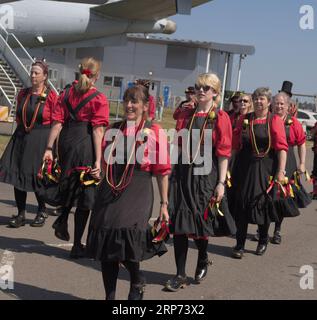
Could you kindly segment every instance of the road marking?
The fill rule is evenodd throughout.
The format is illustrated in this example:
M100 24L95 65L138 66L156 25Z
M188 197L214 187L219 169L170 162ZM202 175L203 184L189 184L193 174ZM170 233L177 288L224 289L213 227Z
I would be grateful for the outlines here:
M26 248L43 247L49 246L52 247L72 247L73 245L73 243L65 243L67 244L63 243L59 244L44 243L42 244L27 244L21 245L21 247Z

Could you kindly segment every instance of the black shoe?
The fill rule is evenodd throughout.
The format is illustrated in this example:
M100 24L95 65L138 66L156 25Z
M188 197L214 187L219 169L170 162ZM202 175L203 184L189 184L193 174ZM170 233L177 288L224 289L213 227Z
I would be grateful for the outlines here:
M25 216L21 214L17 214L19 215L13 216L12 217L9 221L8 226L12 227L13 228L18 228L25 225Z
M189 281L187 277L188 276L181 277L183 276L178 275L173 278L167 281L167 282L165 285L165 289L167 289L169 291L176 292L180 290L182 288L184 288L189 285Z
M129 294L128 296L128 300L143 300L143 298L145 290L145 282L142 282L138 284L131 284Z
M62 212L62 207L56 207L55 209L51 210L51 214L49 215L56 216L60 216Z
M212 261L208 261L208 257L207 259L200 261L198 260L196 269L195 274L195 281L200 283L202 281L206 278L208 269L209 268L207 267L212 265Z
M232 253L232 257L236 259L242 259L244 253L244 249L240 247L237 247L237 246L233 248Z
M267 243L265 244L258 244L255 254L260 256L264 254L267 248Z
M58 217L52 226L53 229L55 229L55 236L60 239L64 241L68 241L70 240L70 236L68 232L68 225L67 220L64 221L59 218L61 217Z
M312 198L313 200L317 200L317 194L312 194Z
M35 219L30 223L30 226L35 227L40 227L44 226L45 222L46 217L47 219L47 214L44 212L38 212Z
M86 256L85 251L85 246L81 244L79 245L75 245L77 246L73 245L73 246L70 253L70 258L75 259L84 258Z
M273 244L281 244L281 242L282 240L280 231L275 231L273 237L271 241Z

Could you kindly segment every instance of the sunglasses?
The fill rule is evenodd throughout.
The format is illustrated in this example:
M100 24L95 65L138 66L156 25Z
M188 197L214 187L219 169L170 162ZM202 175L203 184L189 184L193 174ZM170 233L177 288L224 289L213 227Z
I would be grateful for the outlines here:
M247 99L243 99L239 100L239 102L249 103L250 101Z
M195 90L200 91L202 88L204 92L206 92L214 88L211 88L213 87L207 85L205 86L200 86L196 84L195 85Z

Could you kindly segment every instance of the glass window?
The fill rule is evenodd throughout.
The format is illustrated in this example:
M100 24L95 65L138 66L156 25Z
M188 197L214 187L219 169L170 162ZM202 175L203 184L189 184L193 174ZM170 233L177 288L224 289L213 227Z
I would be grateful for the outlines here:
M314 115L314 117L317 121L317 115Z
M123 78L121 77L114 77L114 87L121 87L122 85Z
M112 86L113 81L113 77L105 76L104 79L104 85L107 86Z
M298 113L297 117L300 119L310 119L308 115L306 113L298 111Z

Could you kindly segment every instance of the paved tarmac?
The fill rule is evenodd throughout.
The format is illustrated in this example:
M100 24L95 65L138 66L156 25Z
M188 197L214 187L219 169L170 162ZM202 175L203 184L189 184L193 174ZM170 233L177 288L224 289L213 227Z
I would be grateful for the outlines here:
M270 244L264 256L256 256L254 253L257 243L246 241L246 254L242 260L231 259L231 250L235 243L234 238L209 238L208 253L214 264L209 268L207 280L198 285L192 280L190 286L175 293L163 291L163 284L175 274L175 267L172 240L168 242L169 251L162 257L143 262L142 267L147 279L147 284L144 298L151 300L196 300L277 299L298 299L308 300L317 299L317 201L315 200L309 207L301 211L301 216L284 220L282 228L282 245ZM55 237L51 226L56 217L50 216L43 228L31 228L28 223L35 217L36 207L34 194L28 194L27 225L18 229L13 229L6 226L9 218L16 213L12 186L0 184L0 266L11 265L14 273L14 287L3 290L3 281L0 285L0 299L5 300L21 299L26 300L38 299L43 300L104 299L104 292L99 263L88 259L70 260L69 254L72 244L60 240ZM119 274L117 293L117 299L127 299L129 288L129 277L127 271L122 268ZM190 240L190 248L188 253L187 274L192 278L195 271L197 256L194 243ZM308 150L307 168L311 171L312 161L312 152ZM153 217L157 216L159 205L156 197L153 213ZM70 215L70 232L73 233L73 216ZM256 226L249 226L249 234L255 233ZM312 185L306 185L308 192L312 190ZM299 273L304 265L302 270L305 274Z

